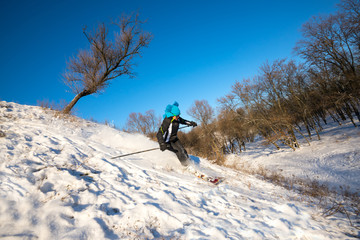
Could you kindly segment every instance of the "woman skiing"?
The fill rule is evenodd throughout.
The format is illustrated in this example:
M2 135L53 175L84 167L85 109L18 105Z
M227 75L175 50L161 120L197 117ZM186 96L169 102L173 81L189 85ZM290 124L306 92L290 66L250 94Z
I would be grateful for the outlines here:
M169 150L175 153L183 166L188 166L190 162L189 157L186 151L177 136L177 133L179 128L179 124L182 124L194 127L198 125L195 122L186 120L180 117L180 111L178 107L180 105L176 101L171 105L167 105L165 110L165 114L163 115L164 119L159 130L157 134L157 138L160 146L161 151Z

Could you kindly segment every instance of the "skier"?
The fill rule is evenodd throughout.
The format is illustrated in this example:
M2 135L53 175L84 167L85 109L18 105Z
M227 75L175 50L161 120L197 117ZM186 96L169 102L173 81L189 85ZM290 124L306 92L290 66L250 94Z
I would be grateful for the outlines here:
M179 128L179 124L183 124L194 127L198 125L195 122L186 120L180 117L180 111L178 107L180 105L175 101L172 105L168 104L165 110L165 114L163 115L164 119L161 125L157 134L158 143L159 143L161 151L170 150L176 154L181 164L186 167L190 164L190 160L188 155L186 151L177 136L177 133Z

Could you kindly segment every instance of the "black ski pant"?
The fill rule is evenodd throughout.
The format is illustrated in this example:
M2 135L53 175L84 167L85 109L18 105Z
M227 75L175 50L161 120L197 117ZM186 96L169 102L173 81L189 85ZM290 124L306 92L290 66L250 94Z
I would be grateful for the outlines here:
M186 150L185 149L181 143L180 140L178 140L174 142L168 142L167 145L167 149L175 153L177 156L180 162L183 166L188 166L190 162L189 157Z

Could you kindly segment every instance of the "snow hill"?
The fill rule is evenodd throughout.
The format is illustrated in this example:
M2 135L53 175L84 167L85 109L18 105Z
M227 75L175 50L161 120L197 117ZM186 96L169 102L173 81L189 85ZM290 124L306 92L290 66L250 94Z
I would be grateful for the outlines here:
M128 134L109 127L73 117L69 118L56 118L54 112L37 107L5 102L0 102L0 134L5 135L0 138L0 239L192 239L354 239L360 236L358 229L350 227L346 217L338 214L327 218L321 216L317 207L304 201L296 201L302 197L297 193L236 170L211 164L207 160L192 156L195 166L211 174L225 176L226 181L216 186L197 178L182 168L175 155L167 151L163 152L158 150L117 159L110 157L156 147L157 143L139 134ZM234 157L229 160L234 165L241 163L251 167L262 165L271 169L282 169L284 174L315 177L324 182L331 182L334 186L347 185L355 191L359 191L360 168L358 143L360 138L359 129L349 128L342 133L330 128L321 141L316 141L310 146L295 152L284 150L273 152L270 147L250 147L240 162L235 162Z

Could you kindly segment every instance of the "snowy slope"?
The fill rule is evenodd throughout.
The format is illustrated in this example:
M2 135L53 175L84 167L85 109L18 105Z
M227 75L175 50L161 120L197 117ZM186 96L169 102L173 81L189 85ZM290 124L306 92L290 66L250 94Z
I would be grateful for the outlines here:
M228 180L217 186L203 181L183 170L176 157L170 152L154 151L112 160L111 156L157 147L156 143L141 135L124 133L108 127L83 120L61 119L55 117L51 111L45 111L38 107L19 105L14 103L0 102L0 130L7 135L0 138L0 239L349 239L359 236L359 232L350 227L344 216L334 216L330 219L322 218L314 207L302 202L290 200L295 199L297 195L280 187L234 170L209 164L208 160L192 157L196 166L214 174L226 176ZM358 183L359 177L353 176L349 178ZM318 172L322 176L327 174Z

